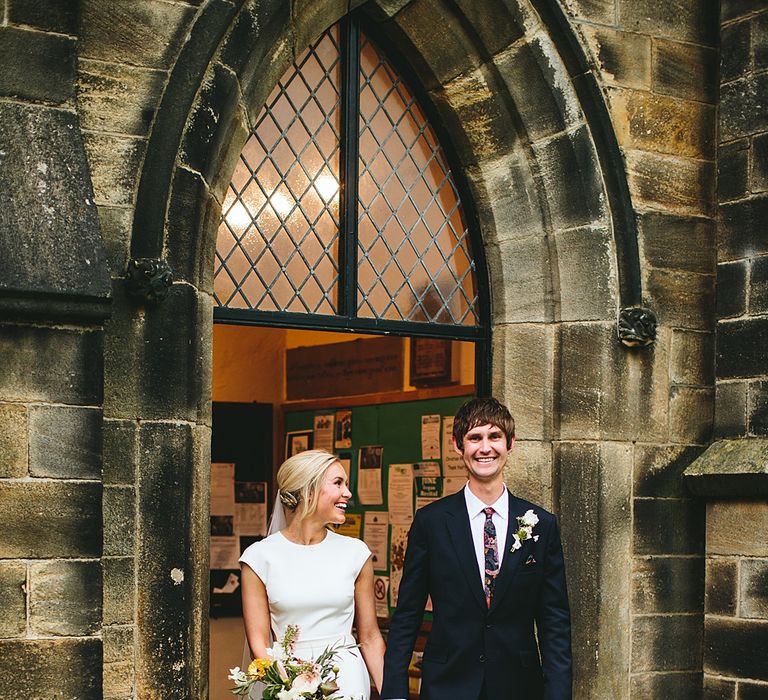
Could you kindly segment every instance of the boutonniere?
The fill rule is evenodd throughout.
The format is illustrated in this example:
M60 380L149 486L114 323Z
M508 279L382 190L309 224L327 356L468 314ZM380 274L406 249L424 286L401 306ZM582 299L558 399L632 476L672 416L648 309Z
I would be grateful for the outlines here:
M513 552L521 548L523 543L529 539L533 539L534 542L539 540L539 535L533 535L533 529L540 520L531 508L522 516L516 516L518 526L518 530L513 535L513 544L509 552Z

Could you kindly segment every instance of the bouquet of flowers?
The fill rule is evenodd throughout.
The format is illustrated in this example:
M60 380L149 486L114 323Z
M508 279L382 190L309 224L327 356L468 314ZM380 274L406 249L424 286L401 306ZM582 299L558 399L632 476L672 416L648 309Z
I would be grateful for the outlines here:
M355 647L357 645L336 645L326 648L315 661L298 659L295 655L295 649L299 634L299 626L289 625L282 639L276 642L267 652L268 658L255 658L244 672L238 667L231 669L228 678L236 683L231 693L246 697L254 683L260 682L264 686L261 697L265 700L341 700L337 679L340 668L333 662L339 651Z

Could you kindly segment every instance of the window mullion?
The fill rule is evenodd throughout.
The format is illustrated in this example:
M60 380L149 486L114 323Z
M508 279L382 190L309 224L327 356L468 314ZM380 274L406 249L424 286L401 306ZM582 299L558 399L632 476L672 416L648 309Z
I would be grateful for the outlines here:
M355 317L357 313L358 189L358 167L360 45L360 30L359 23L354 16L348 16L343 23L341 48L342 60L341 88L340 201L340 254L339 311L341 316Z

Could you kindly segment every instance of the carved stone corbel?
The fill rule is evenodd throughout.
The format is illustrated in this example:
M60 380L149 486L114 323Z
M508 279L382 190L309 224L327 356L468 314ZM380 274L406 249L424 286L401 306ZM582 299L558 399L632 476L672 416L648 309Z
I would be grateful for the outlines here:
M630 307L620 310L617 327L619 341L626 347L644 347L653 343L656 338L657 319L655 314L652 310L642 307Z
M150 258L138 258L129 260L126 273L127 291L131 298L140 303L147 305L151 305L161 301L167 296L169 289L173 282L173 273L168 263L164 259Z

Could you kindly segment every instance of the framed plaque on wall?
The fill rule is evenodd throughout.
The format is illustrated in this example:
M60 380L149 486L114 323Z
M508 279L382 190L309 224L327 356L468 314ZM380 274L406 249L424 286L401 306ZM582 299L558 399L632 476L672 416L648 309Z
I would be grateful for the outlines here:
M410 343L411 354L410 359L410 385L418 387L433 386L450 384L452 375L451 350L451 340L427 338L411 338Z

